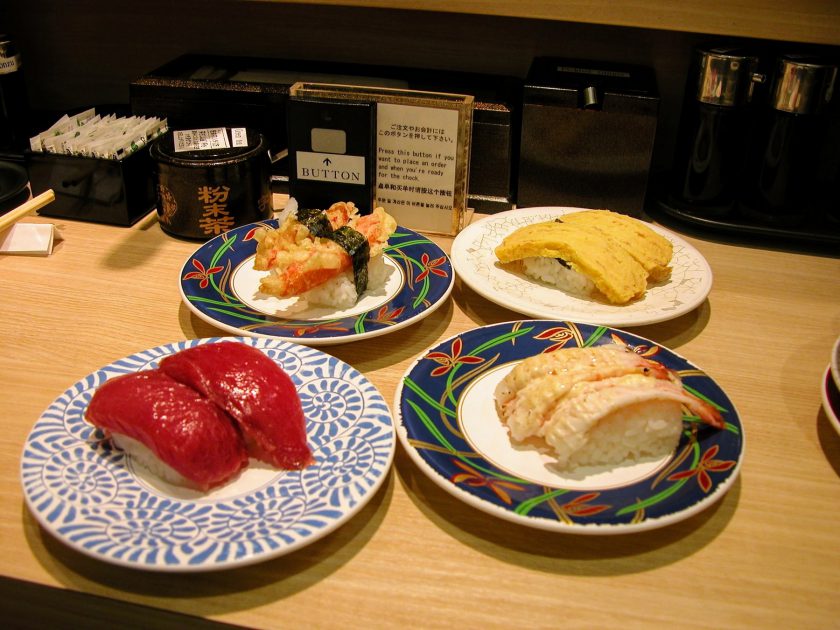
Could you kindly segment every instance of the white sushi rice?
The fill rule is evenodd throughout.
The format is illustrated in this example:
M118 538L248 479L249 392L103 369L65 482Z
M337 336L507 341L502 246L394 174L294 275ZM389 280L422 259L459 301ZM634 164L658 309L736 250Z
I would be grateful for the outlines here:
M132 460L157 477L173 485L196 489L197 485L160 459L154 452L141 442L121 433L111 433L110 438L113 445L125 452Z
M583 297L590 297L596 290L595 284L586 276L566 267L556 259L547 257L529 257L522 260L523 268L525 275L559 288L572 295Z
M559 470L572 471L582 466L611 466L636 462L644 458L660 458L672 453L678 445L683 425L681 403L671 400L646 400L640 403L624 406L603 416L593 426L580 422L574 413L567 416L555 414L546 419L534 408L527 404L511 404L516 394L507 381L503 380L496 386L495 399L498 412L514 442L535 444L543 441L550 447L548 452L555 461L554 466Z
M359 297L356 291L354 280L353 270L349 269L338 276L304 293L299 296L299 305L303 307L316 306L324 306L339 309L346 309L355 305ZM374 291L383 285L387 278L388 269L384 259L384 255L380 255L371 258L368 263L368 281L367 292Z
M667 400L662 400L626 407L605 417L584 435L570 436L549 428L544 437L547 443L552 446L559 468L570 470L580 466L594 466L615 465L637 461L644 458L661 458L675 451L682 431L682 413L680 403Z

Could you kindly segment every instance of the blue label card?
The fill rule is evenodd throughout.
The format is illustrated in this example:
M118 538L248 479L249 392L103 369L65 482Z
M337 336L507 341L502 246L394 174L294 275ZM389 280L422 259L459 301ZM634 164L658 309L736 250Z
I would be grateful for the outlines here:
M374 129L376 103L308 98L304 96L292 96L287 105L288 124L289 178L289 191L301 207L326 209L336 201L353 202L363 214L370 213L374 207L375 151Z

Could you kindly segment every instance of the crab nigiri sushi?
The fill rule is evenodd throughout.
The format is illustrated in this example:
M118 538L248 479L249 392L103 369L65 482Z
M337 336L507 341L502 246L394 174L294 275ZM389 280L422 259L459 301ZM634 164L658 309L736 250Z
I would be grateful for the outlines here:
M396 229L396 220L379 206L371 214L361 215L352 202L337 202L327 210L311 209L298 209L288 215L277 229L260 228L254 235L258 243L254 265L254 270L271 272L260 281L260 292L282 298L298 297L305 305L321 305L339 308L352 307L364 292L382 286L386 277L383 251L389 237Z
M227 482L238 474L249 462L242 437L225 413L216 405L191 388L174 380L159 370L146 370L111 378L98 387L85 412L86 419L105 433L117 447L129 453L149 470L171 483L204 491Z
M718 410L685 390L678 375L661 364L646 358L619 344L609 344L595 347L562 349L528 358L517 365L497 386L495 403L500 417L515 443L536 443L553 456L559 469L572 470L580 466L616 465L646 457L660 457L673 451L678 444L683 426L683 407L714 428L724 428L724 422Z

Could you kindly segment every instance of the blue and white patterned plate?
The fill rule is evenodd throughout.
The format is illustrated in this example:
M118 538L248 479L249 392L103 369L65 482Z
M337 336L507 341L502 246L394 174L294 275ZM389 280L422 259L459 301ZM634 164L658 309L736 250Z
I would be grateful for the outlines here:
M443 250L426 237L399 226L384 249L387 276L383 286L364 293L352 308L339 310L317 306L296 312L296 298L282 299L262 294L259 290L260 278L268 273L253 270L256 247L254 234L259 227L276 228L277 219L233 229L208 241L187 259L180 274L180 287L182 299L192 312L205 321L234 335L263 336L316 346L349 342L393 332L427 317L446 301L455 283L450 259Z
M415 463L438 485L459 499L494 516L539 529L580 534L617 534L653 529L688 518L718 501L735 483L744 455L744 432L735 407L714 380L679 355L644 338L607 327L561 321L533 320L490 325L458 335L433 346L410 366L397 389L394 405L398 436ZM658 459L651 458L610 467L582 467L572 472L557 471L550 456L528 447L514 447L496 411L494 401L495 387L516 364L530 356L567 347L584 347L614 343L629 345L637 352L678 372L686 389L720 410L726 427L718 430L685 416L683 434L675 452Z
M74 384L45 410L28 437L22 453L21 474L24 496L29 508L42 527L72 548L100 560L129 567L174 572L217 570L251 564L292 552L332 532L362 509L384 482L393 460L395 444L393 422L387 405L373 384L351 366L316 349L271 339L230 337L182 341L146 350L111 363ZM162 357L195 345L233 340L254 346L278 363L296 383L306 417L308 441L317 462L301 471L279 471L253 460L235 481L206 493L170 485L109 444L98 430L84 420L85 410L97 386L113 376L154 368Z

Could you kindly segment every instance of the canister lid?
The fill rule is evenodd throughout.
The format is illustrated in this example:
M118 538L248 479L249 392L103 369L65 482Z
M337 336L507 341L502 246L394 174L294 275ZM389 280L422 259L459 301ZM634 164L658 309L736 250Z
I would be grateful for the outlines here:
M156 140L150 151L152 158L160 162L189 167L223 166L246 161L257 155L269 152L267 141L258 131L247 128L236 128L218 127L220 128L171 130Z
M715 105L730 107L742 105L750 102L755 81L757 77L758 58L745 49L733 47L717 47L696 49L696 61L698 74L696 96L699 101Z
M778 59L771 101L771 106L778 110L799 114L811 114L818 113L822 107L831 101L838 70L837 66L815 57L808 56L786 55Z

